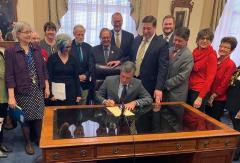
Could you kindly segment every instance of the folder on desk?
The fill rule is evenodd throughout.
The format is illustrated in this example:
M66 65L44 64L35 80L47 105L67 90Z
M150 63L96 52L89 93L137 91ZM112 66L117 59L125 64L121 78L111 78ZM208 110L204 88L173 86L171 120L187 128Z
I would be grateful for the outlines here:
M113 107L106 107L115 117L119 117L121 114L121 110L119 106L115 106ZM124 115L127 116L135 116L133 115L135 114L130 111L126 109L125 108Z
M8 112L10 117L11 117L16 121L20 121L18 122L23 123L24 122L24 118L22 108L18 106L17 105L14 109L12 108L8 108Z

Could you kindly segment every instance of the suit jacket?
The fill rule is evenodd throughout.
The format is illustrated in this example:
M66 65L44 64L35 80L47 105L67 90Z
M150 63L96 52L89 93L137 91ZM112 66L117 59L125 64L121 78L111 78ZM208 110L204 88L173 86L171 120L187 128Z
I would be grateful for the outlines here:
M179 52L178 51L174 59L170 58L169 62L168 75L167 79L165 83L165 87L163 95L164 95L164 100L167 101L179 101L186 102L188 89L188 83L190 74L194 63L193 61L193 57L191 51L186 47L182 48ZM170 54L174 53L173 52L173 48L170 48L169 53Z
M79 74L81 75L83 74L87 76L87 81L85 82L81 82L81 86L84 90L89 88L90 84L89 77L93 75L94 71L94 65L95 67L94 60L94 59L91 52L92 46L87 43L83 42L81 46L82 50L83 58L83 62L80 62L80 61L77 49L76 41L74 39L72 42L70 53L72 55L75 57L79 66Z
M152 104L152 99L150 95L143 86L140 80L138 79L133 78L128 85L126 98L125 96L126 103L133 101L137 101L140 107ZM117 103L119 104L120 102L120 100L118 96L118 92L120 81L120 76L118 75L114 76L110 76L106 78L96 95L96 101L102 104L104 100L108 99L112 99L113 100Z
M164 40L155 35L151 41L145 54L140 67L140 73L139 77L142 81L143 85L149 93L153 96L154 91L155 89L162 90L163 90L164 84L166 80L168 68L169 60L169 50L168 43ZM131 59L134 63L136 60L136 55L143 38L142 36L137 36L134 40L131 50Z
M131 33L124 30L122 30L121 41L120 49L122 50L124 58L124 61L129 60L130 56L129 58L131 46L134 39L134 35ZM111 30L112 34L111 43L111 45L116 46L114 34L114 32L115 31Z
M168 42L169 44L169 48L173 46L174 33L173 33L170 38ZM161 37L159 38L163 39L163 34L162 34L158 36Z
M92 51L92 55L94 58L95 65L96 64L103 65L107 65L107 63L105 61L103 47L102 45L98 45L94 47L93 47ZM111 61L121 60L123 57L122 51L121 49L116 47L117 46L111 46L110 49L108 60L108 62ZM101 79L99 80L105 79L105 77L110 75L111 74L112 76L112 72L109 73L109 75L103 74L99 74L98 71L95 70L96 79Z

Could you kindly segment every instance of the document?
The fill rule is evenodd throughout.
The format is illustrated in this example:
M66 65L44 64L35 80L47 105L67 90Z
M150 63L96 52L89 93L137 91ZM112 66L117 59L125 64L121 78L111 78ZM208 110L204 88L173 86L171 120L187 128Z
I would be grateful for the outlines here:
M121 114L121 110L119 106L115 106L113 107L106 107L115 117L119 117ZM133 115L135 114L130 111L126 109L125 108L124 115L127 116L135 116Z
M61 100L66 100L66 94L65 83L56 83L52 82L52 93L56 99Z

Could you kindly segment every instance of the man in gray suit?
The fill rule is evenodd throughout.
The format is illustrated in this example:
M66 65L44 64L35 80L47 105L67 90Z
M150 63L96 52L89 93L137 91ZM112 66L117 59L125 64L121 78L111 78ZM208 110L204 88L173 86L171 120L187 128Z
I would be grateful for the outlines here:
M121 66L121 70L120 75L112 76L107 77L102 85L96 95L96 101L107 106L114 106L115 104L119 104L124 103L126 109L133 110L134 110L136 106L142 107L148 105L152 104L152 99L150 95L143 86L140 80L133 77L135 73L136 68L133 62L127 61Z
M178 28L180 29L175 30L173 42L173 46L169 50L169 64L167 80L166 80L163 93L163 99L164 101L173 102L186 102L188 89L188 84L189 76L191 72L194 63L193 61L193 57L190 50L188 49L187 44L189 37L190 33L189 29L185 27ZM166 130L175 130L173 131L180 130L182 127L182 119L184 111L184 109L180 107L172 106L166 106L168 107L163 107L161 113L161 117L162 127Z

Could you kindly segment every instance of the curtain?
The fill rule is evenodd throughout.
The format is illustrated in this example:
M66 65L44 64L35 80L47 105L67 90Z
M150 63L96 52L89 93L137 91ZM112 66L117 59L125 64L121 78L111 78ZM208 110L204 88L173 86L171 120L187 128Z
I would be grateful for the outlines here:
M217 51L219 47L221 39L224 37L229 36L234 36L238 40L238 44L236 48L231 55L231 57L237 65L240 65L239 53L240 49L240 20L240 0L228 0L224 8L221 18L220 17L219 23L215 31L214 37L213 44L212 44L215 50Z
M123 24L122 29L126 30L136 35L135 25L134 21L130 15L130 2L127 0L69 0L68 7L68 12L62 17L61 22L61 27L58 32L59 33L66 33L72 36L72 32L73 28L76 24L81 24L86 28L85 41L94 46L100 43L99 34L101 29L104 27L111 29L113 28L111 24L111 18L112 14L116 12L120 12L122 14L123 18Z
M140 35L141 33L141 22L144 17L148 15L152 15L156 17L157 18L158 16L159 0L130 0L131 4L131 15L135 21L136 25L136 30L137 30Z
M68 0L48 0L49 6L49 20L56 24L58 30L58 27L59 29L61 25L60 20L63 15L67 12L68 8Z
M225 5L227 1L228 0L214 0L213 7L212 16L211 23L211 27L213 31L215 30L217 26L222 13Z

